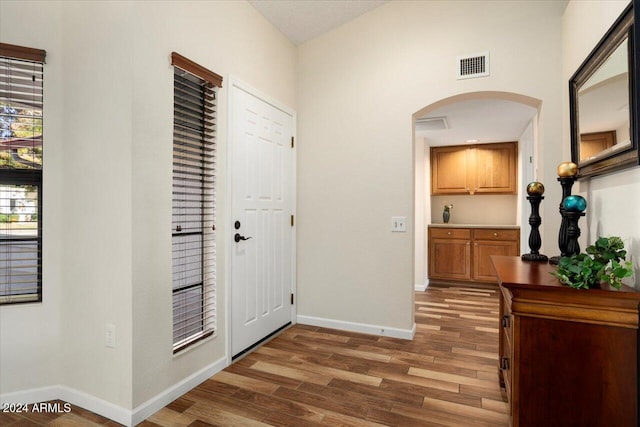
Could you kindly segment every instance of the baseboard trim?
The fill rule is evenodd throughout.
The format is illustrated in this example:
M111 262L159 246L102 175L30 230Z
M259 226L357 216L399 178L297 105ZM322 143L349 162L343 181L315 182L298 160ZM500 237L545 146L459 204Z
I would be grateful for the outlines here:
M133 409L131 420L134 426L150 416L190 390L197 386L219 372L227 366L227 358L223 357L177 383Z
M132 410L127 409L83 392L64 386L58 385L20 391L10 393L0 394L0 403L11 403L30 404L59 399L95 413L129 427L134 426L212 376L227 366L227 358L223 357L170 387Z
M297 318L297 323L308 325L355 332L398 338L412 340L416 331L416 324L414 323L411 329L403 329L359 323L322 318L310 316L298 315Z
M425 278L425 280L423 284L415 284L415 291L422 292L426 291L429 285L429 279L427 278Z
M95 413L127 426L131 426L131 411L91 395L65 386L57 385L45 387L25 390L0 395L0 402L5 403L11 403L30 404L59 399Z
M131 411L127 409L91 395L65 386L58 386L59 393L57 398L110 419L126 426L132 426L131 421Z
M29 404L43 402L58 399L59 397L59 386L48 386L39 388L23 390L22 391L0 394L0 404L14 403L19 404Z

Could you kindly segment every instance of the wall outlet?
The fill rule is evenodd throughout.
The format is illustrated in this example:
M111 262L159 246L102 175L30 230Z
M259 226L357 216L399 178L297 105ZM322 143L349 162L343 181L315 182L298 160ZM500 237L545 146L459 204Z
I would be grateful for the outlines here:
M115 325L111 324L106 324L105 345L106 347L115 348L116 346L116 329Z
M392 217L391 220L391 231L394 232L406 232L406 217Z

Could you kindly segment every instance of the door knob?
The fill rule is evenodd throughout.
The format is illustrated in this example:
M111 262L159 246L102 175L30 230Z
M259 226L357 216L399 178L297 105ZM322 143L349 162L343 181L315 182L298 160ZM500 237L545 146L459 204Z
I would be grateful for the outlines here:
M237 242L238 242L251 239L251 237L245 237L241 235L238 233L236 233L234 237L234 241Z

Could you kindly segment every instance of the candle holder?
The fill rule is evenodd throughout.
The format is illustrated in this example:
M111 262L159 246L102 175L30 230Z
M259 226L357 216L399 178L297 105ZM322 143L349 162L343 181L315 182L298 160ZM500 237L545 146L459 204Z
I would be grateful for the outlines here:
M581 231L578 225L579 218L586 215L584 212L571 212L565 211L562 216L567 219L567 242L566 253L562 256L569 256L576 255L580 253L580 247L578 241L579 236L581 235Z
M528 195L527 199L531 205L531 213L529 218L529 222L531 229L528 242L530 249L530 253L524 254L521 256L521 260L541 262L547 262L548 256L538 253L542 243L539 231L539 227L542 221L539 212L539 207L542 200L543 200L544 188L543 184L539 182L532 182L527 187L527 191Z
M584 210L587 208L587 202L583 197L576 195L570 195L565 198L562 203L562 207L564 208L562 215L567 220L567 242L566 251L562 256L570 256L580 254L580 249L578 239L581 234L578 224L580 217L585 216Z
M571 194L572 187L577 178L578 169L576 164L571 162L564 162L559 164L557 170L559 177L556 179L559 181L562 188L562 197L559 206L559 211L562 219L558 237L558 244L561 255L554 256L549 259L550 264L558 264L560 257L567 256L567 249L569 237L568 234L568 219L564 214L563 200Z

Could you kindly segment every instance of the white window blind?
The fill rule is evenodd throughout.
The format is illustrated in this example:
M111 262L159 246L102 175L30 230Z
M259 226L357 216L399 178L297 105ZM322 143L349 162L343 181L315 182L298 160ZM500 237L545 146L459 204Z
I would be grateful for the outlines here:
M43 120L42 116L43 102L43 65L46 53L41 50L0 43L0 304L42 301L42 174Z
M173 272L173 335L174 353L214 333L216 328L216 257L215 202L216 158L215 128L216 93L221 81L217 85L193 73L186 59L174 53L171 60L174 65L174 131L173 154L173 197L172 220Z

